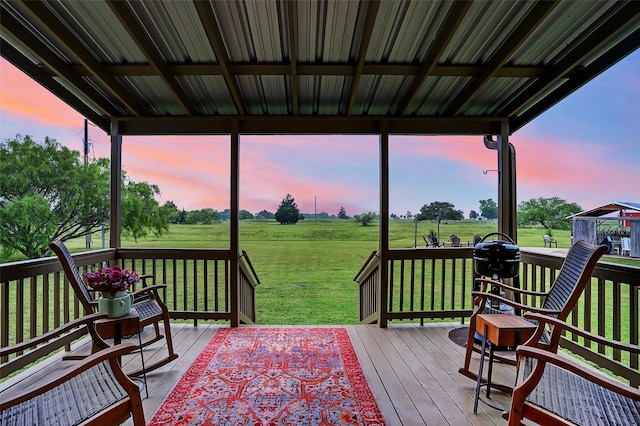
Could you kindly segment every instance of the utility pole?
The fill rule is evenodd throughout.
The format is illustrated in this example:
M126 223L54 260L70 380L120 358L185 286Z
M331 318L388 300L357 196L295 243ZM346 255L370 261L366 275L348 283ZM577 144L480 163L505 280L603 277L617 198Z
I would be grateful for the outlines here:
M314 223L317 223L317 196L314 196Z
M88 121L85 117L84 122L84 138L83 143L84 163L86 169L88 162L89 141L88 140ZM90 249L91 247L91 234L87 234L85 240L86 249Z

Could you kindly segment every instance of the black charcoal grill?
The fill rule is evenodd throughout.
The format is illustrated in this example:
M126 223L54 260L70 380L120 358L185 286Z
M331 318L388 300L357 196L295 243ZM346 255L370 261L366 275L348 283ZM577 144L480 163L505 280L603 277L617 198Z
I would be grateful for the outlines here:
M501 233L491 233L483 237L479 243L475 246L473 254L474 260L474 267L477 274L495 279L510 278L516 277L519 273L520 253L519 248L508 235ZM484 241L488 237L494 235L500 235L508 240L498 240Z

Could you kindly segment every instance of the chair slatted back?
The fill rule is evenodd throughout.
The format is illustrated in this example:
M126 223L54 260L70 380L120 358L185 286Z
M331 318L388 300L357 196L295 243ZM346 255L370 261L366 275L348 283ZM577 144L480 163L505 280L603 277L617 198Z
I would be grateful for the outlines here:
M556 316L560 319L565 320L571 310L575 305L585 287L590 281L592 272L596 265L599 259L606 252L606 246L589 244L583 241L579 241L572 246L567 255L561 269L544 302L541 308L557 310L561 312Z
M65 274L69 281L77 297L82 304L85 311L85 315L88 315L94 312L91 302L93 302L93 298L88 290L81 277L73 259L66 247L60 240L55 240L48 245L58 257L63 267Z

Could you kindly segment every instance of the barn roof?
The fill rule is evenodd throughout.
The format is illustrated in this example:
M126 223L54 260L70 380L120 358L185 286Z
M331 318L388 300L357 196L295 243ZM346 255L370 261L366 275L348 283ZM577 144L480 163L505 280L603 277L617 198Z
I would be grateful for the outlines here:
M640 203L626 202L611 202L611 203L588 210L583 211L574 215L568 217L567 219L584 216L595 217L601 216L612 213L622 211L640 211Z

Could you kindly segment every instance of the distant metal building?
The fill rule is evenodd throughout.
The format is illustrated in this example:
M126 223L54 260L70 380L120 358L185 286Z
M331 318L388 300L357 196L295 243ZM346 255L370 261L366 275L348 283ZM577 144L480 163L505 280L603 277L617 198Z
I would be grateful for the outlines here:
M630 227L630 236L631 248L630 255L633 257L640 257L640 203L624 202L613 202L608 204L584 211L568 217L567 220L572 220L572 241L576 241L583 240L595 244L599 244L598 235L598 226L605 221L616 221L620 222L622 227Z

